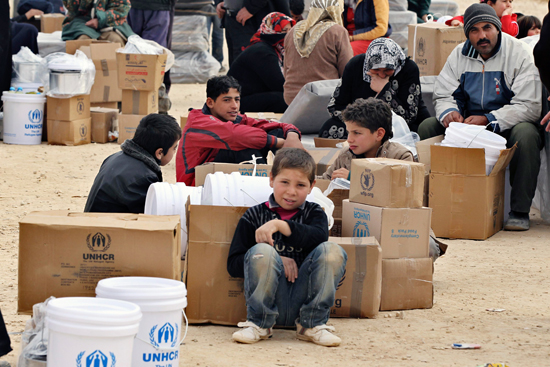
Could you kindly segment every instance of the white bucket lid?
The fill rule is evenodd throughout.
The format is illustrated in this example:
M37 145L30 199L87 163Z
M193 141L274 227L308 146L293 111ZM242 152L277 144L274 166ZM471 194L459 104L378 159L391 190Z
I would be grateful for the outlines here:
M8 102L27 103L46 103L46 98L44 94L23 94L3 92L1 99L5 102L10 101Z
M55 63L48 63L48 68L53 71L71 71L80 73L83 70L82 65L77 64Z
M50 329L77 335L104 336L112 337L119 336L132 335L137 333L142 316L141 310L138 305L128 302L118 300L87 297L66 297L51 300L48 304L46 310L46 324Z
M148 277L119 277L100 280L96 288L96 296L102 298L109 298L127 301L135 303L141 307L143 312L152 311L165 311L182 309L187 306L187 291L184 283L176 280L162 278Z

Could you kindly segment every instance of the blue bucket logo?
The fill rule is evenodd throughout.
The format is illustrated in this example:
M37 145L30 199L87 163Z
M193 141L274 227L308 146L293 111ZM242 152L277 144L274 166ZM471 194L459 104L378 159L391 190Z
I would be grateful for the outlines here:
M366 222L362 221L358 221L355 225L353 231L353 237L369 237L370 233L369 228Z
M179 328L177 323L173 324L167 322L158 329L158 325L153 326L150 331L149 335L150 343L158 349L161 345L166 346L175 347L178 341L178 336Z
M35 124L41 122L42 118L42 111L38 110L40 109L37 109L29 111L28 117L30 122Z
M82 351L77 357L76 362L76 367L116 367L116 358L113 352L109 352L110 358L110 362L108 357L100 350L96 350L91 353L85 357L86 352Z

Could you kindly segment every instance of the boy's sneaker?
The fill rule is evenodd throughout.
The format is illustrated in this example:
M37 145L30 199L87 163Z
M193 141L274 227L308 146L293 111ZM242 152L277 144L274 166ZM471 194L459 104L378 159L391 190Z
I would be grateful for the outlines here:
M325 324L317 326L313 328L304 328L298 321L296 324L297 328L296 335L297 339L301 340L310 341L319 345L330 347L333 346L339 346L341 343L341 338L340 338L332 333L335 332L335 328L333 326L329 326Z
M241 343L252 344L264 339L268 339L272 337L272 328L265 329L258 326L252 322L247 321L245 322L239 322L237 326L243 328L243 329L233 333L232 338L236 341Z
M510 231L524 231L529 230L530 226L529 214L515 212L511 211L509 214L509 217L504 226L504 229Z

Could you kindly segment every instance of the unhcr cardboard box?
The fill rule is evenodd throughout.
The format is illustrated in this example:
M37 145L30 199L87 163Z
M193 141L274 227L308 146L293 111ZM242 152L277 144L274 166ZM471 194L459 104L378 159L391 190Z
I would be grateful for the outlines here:
M21 220L19 237L18 296L18 313L32 314L32 306L52 296L59 297L77 296L94 297L97 282L105 278L123 276L142 276L159 277L180 280L180 272L181 256L179 216L152 216L139 214L71 213L64 211L32 212Z
M312 156L316 164L316 175L321 175L332 165L339 155L340 149L338 148L307 148L308 153Z
M90 95L79 95L69 98L61 98L47 97L47 119L52 120L71 121L83 119L90 117Z
M87 45L82 45L79 49L83 52L93 61L96 71L93 85L90 94L90 101L94 103L111 102L121 101L122 97L122 91L118 86L116 55L116 50L122 46L118 43L100 42L95 41Z
M122 113L125 114L146 115L158 112L158 91L149 91L127 90L122 90Z
M118 119L119 113L118 109L95 108L91 108L91 130L91 138L93 142L100 143L106 143L111 141L109 137L109 132L114 131L114 127L118 125Z
M118 85L120 89L125 89L149 91L157 91L162 83L164 78L165 69L167 57L166 53L159 55L135 54L128 54L117 51L116 56L118 71Z
M423 206L428 207L429 205L429 174L431 171L431 163L430 146L440 142L444 139L444 135L440 135L435 137L423 140L416 143L416 146L418 157L419 162L424 164L425 168L424 188L423 201Z
M349 197L350 201L374 206L396 208L417 208L422 207L423 201L424 180L425 172L424 165L420 163L391 159L381 158L374 158L370 159L356 159L352 160L351 169L350 192Z
M516 147L501 151L499 158L490 174L486 175L485 154L484 149L460 148L454 148L432 145L431 150L430 199L429 204L433 211L432 222L432 228L437 237L485 240L502 229L504 214L504 182L506 168L513 156Z
M118 144L122 144L125 140L133 138L136 130L141 120L146 115L139 115L119 114L119 129Z
M91 143L91 117L72 121L64 121L48 119L47 123L48 125L48 144L57 145L65 145L74 146L87 144Z
M340 281L335 296L335 303L330 312L331 317L372 318L377 316L380 306L382 266L382 251L377 241L374 237L361 238L340 237L329 237L329 240L338 244L344 249L348 257L344 275Z
M419 258L415 259L407 258L401 259L382 259L382 276L381 311L399 310L420 309L431 308L433 305L433 263L431 258Z
M343 201L342 233L343 237L365 237L374 236L382 248L382 255L384 259L402 258L406 257L413 258L425 258L429 256L429 239L431 215L431 208L384 208L357 203L353 203L348 200Z
M409 30L408 41L408 54L418 66L420 72L420 76L425 76L438 75L445 64L449 55L456 46L466 41L463 27L450 27L445 24L434 22L419 24L410 24L408 30Z
M195 186L200 186L204 185L207 174L212 173L218 172L222 172L228 174L235 172L239 172L243 175L247 175L250 176L254 174L254 165L252 164L242 164L220 163L205 163L205 164L195 167ZM258 164L255 167L256 169L255 176L269 177L269 173L271 172L272 165Z
M65 18L65 15L56 13L49 14L43 14L40 16L41 32L44 33L52 33L56 31L62 31L62 24Z
M341 143L346 142L346 139L332 139L326 138L314 137L314 144L316 148L338 148L337 144Z

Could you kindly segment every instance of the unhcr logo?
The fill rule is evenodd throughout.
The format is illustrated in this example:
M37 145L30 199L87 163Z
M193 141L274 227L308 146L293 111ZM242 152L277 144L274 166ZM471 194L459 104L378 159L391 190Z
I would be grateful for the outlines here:
M158 324L152 327L149 333L149 340L151 345L158 349L162 347L167 348L173 348L178 345L179 328L177 323L172 324L167 322L158 329ZM143 362L159 362L172 361L179 358L177 347L175 350L165 352L149 353L143 353L142 358Z
M37 109L29 111L28 117L30 122L35 124L41 122L42 118L42 111L38 110L40 109Z
M91 353L87 356L85 356L86 352L82 351L77 357L76 362L76 367L115 367L116 363L116 358L113 352L109 352L110 358L110 362L108 357L104 353L99 350L95 350L95 351ZM82 363L84 358L84 364Z
M353 237L369 237L370 235L369 228L366 222L360 221L358 221L355 225L353 231Z
M98 232L92 236L92 234L88 235L86 240L88 248L92 251L96 252L99 251L104 252L110 248L111 242L111 238L109 234L103 235L102 233Z
M82 124L84 125L81 125L79 129L80 135L81 137L85 137L87 133L87 129L86 125Z
M84 105L83 101L79 101L77 104L77 112L78 114L82 114L84 111Z

